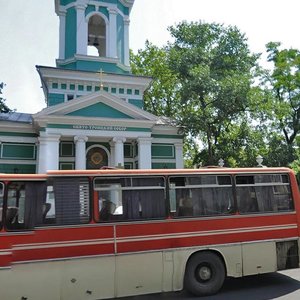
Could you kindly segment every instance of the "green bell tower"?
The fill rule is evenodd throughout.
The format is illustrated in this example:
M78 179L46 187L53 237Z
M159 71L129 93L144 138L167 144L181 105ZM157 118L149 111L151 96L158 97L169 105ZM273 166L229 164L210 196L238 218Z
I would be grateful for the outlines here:
M35 66L40 77L46 107L34 115L14 112L0 115L0 172L45 173L49 170L74 170L99 169L104 166L121 167L128 169L183 168L183 137L179 129L168 118L156 116L144 110L144 93L151 83L152 77L131 74L129 60L129 16L135 0L55 0L55 12L59 17L59 55L54 66Z
M56 67L36 66L40 77L47 107L68 102L99 91L106 92L140 108L143 108L143 94L151 82L151 78L133 75L130 70L129 53L129 16L135 0L55 0L55 10L59 18L59 56L56 60Z
M109 72L122 74L130 72L129 63L129 15L135 0L108 0L104 1L96 0L55 0L55 10L60 19L59 34L59 57L56 62L58 68L88 71L98 71L101 69L105 72Z

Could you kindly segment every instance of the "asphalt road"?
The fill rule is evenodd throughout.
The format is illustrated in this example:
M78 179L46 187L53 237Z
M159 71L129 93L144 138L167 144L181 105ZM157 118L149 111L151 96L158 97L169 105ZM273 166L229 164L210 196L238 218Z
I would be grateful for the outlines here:
M120 298L123 300L163 300L180 299L184 300L186 299L193 300L191 299L212 300L267 300L271 299L292 300L300 300L300 268L276 273L274 273L244 277L245 278L231 279L227 279L224 283L223 287L218 294L207 297L195 297L184 291L173 293L165 293L130 297Z

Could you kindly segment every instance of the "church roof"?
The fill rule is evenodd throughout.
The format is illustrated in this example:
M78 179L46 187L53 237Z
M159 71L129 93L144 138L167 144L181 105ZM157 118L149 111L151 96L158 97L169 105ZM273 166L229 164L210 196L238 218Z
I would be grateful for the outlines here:
M32 114L26 113L12 112L8 112L10 113L0 113L0 121L18 122L23 123L32 123Z

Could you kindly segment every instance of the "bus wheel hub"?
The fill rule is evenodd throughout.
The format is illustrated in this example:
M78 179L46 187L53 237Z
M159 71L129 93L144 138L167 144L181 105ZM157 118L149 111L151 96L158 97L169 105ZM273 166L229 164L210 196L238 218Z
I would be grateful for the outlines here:
M201 268L200 266L199 272L199 276L201 280L206 281L210 279L212 274L211 275L211 271L210 268L206 266L202 266Z

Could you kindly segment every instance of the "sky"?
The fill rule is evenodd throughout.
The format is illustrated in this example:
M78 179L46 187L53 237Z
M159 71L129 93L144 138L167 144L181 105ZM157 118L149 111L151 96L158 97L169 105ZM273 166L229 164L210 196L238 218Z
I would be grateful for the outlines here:
M138 49L143 49L147 39L155 45L160 46L166 45L171 39L167 28L184 20L189 21L200 21L220 23L226 25L235 25L248 39L248 43L251 51L257 53L265 53L265 45L271 41L281 42L284 48L295 48L300 49L300 20L299 16L300 6L300 0L179 0L135 0L130 17L130 48L136 53ZM59 18L55 15L54 0L0 0L0 81L6 84L2 96L6 99L6 104L11 108L19 112L36 113L45 107L45 99L41 88L41 84L35 65L55 66L55 61L58 56Z

